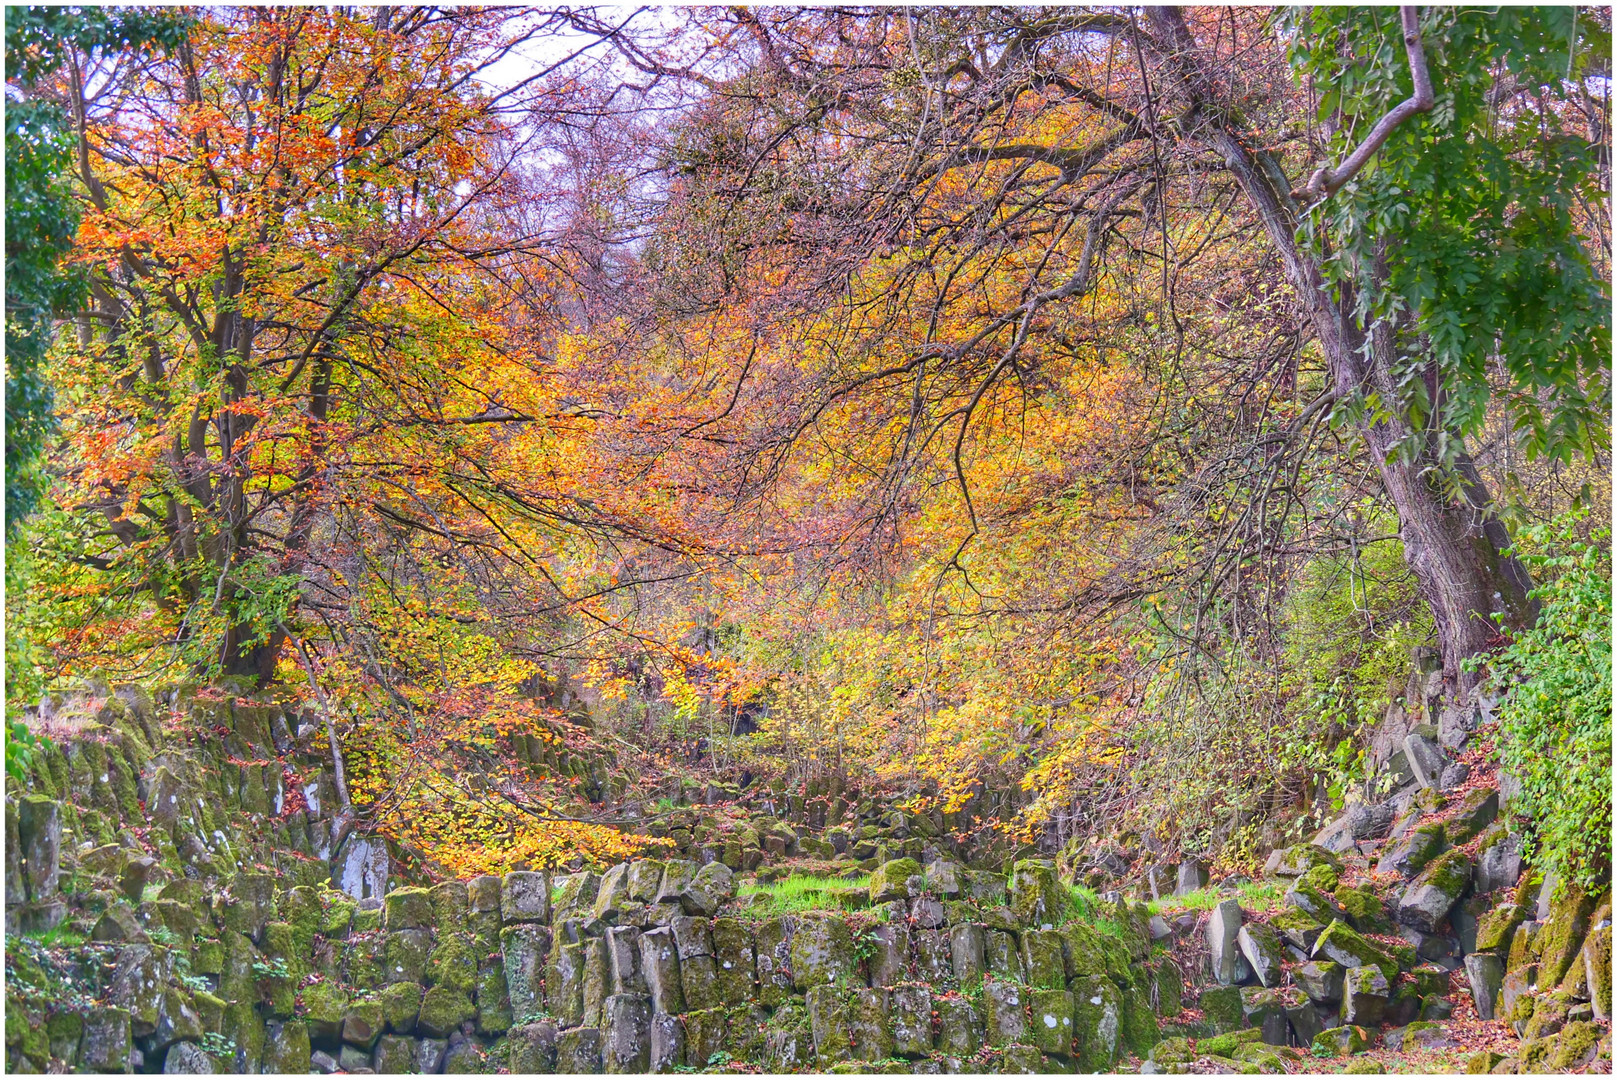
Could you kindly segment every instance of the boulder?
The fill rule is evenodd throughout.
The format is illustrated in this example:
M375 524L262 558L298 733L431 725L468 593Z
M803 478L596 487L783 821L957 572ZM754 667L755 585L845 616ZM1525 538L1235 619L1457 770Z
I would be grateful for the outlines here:
M863 1061L880 1061L892 1057L894 1048L889 1019L889 993L884 989L858 988L852 991L847 1005L848 1025L854 1056Z
M369 1052L386 1030L386 1019L381 1001L372 1000L351 1003L342 1023L340 1036L343 1043Z
M1611 992L1612 988L1611 958L1612 954L1612 923L1609 917L1599 921L1587 934L1582 951L1582 959L1585 965L1585 979L1589 989L1592 1015L1600 1021L1610 1021L1612 1014Z
M1335 899L1314 883L1308 880L1307 875L1295 881L1284 897L1285 903L1298 910L1316 921L1325 924L1337 919L1346 919L1347 913Z
M428 928L432 927L434 914L430 889L415 887L406 887L389 892L384 899L383 925L389 931Z
M678 901L687 914L710 916L715 914L724 903L735 895L734 875L729 868L715 861L701 868L679 895Z
M477 1008L476 1031L484 1036L497 1036L503 1034L512 1026L514 1019L507 982L502 964L497 958L479 968L474 995L474 1002Z
M1385 831L1392 823L1394 815L1390 807L1357 804L1348 808L1343 815L1320 831L1311 841L1312 845L1333 853L1345 853L1353 850L1357 842Z
M1053 930L1028 930L1021 935L1027 985L1037 989L1064 989L1066 984L1066 965L1064 957L1064 945L1062 936Z
M621 918L625 906L630 902L628 894L628 863L619 863L610 868L601 876L597 889L595 901L591 911L593 918L602 924L609 925L617 923ZM712 915L712 910L704 913Z
M1063 921L1067 906L1067 896L1057 877L1053 864L1045 860L1020 860L1015 865L1009 885L1009 906L1014 917L1021 926L1046 929L1052 929Z
M212 1057L193 1042L179 1042L172 1046L164 1058L162 1072L166 1075L200 1075L215 1074L222 1071Z
M857 960L847 923L839 916L820 913L810 913L799 918L791 940L790 953L791 969L796 987L802 992L823 984L849 986L857 976Z
M908 900L912 895L910 879L921 875L922 869L916 860L909 858L888 861L877 868L871 875L869 887L870 903L877 904L897 900Z
M21 847L23 880L28 899L37 902L54 898L59 890L61 833L60 803L44 795L29 794L21 797L17 804L18 837ZM130 900L138 904L139 896Z
M550 921L550 882L543 873L524 871L512 871L501 878L499 908L502 920L507 923L545 923Z
M1595 906L1595 898L1571 886L1563 886L1555 892L1535 942L1540 964L1540 983L1546 987L1559 983L1578 956Z
M1381 1023L1386 1014L1391 991L1390 979L1374 964L1347 969L1344 979L1342 1011L1342 1019L1346 1024L1373 1027Z
M937 1014L937 1050L945 1056L964 1058L974 1054L982 1044L983 1032L982 1018L971 1001L962 995L934 999L934 1007Z
M1315 1057L1324 1058L1339 1057L1359 1053L1369 1048L1373 1035L1364 1028L1348 1025L1326 1029L1315 1037L1311 1045L1310 1051Z
M1483 915L1478 924L1474 951L1492 953L1503 958L1509 955L1516 930L1526 917L1527 911L1523 906L1507 902L1496 906Z
M678 1016L666 1014L654 1014L651 1021L650 1032L649 1071L655 1073L666 1073L678 1071L685 1065L685 1036L683 1023Z
M1397 911L1398 921L1428 934L1434 933L1470 883L1471 865L1469 858L1463 851L1456 849L1439 856L1420 873L1400 899Z
M1297 877L1320 865L1330 866L1340 874L1343 867L1341 859L1334 853L1311 844L1300 844L1276 850L1269 856L1264 868L1266 876Z
M847 1008L847 991L828 982L812 986L805 995L804 1002L817 1059L823 1064L847 1060L850 1055L851 1034L848 1023Z
M476 1019L477 1011L466 992L446 986L437 986L428 990L423 998L416 1026L427 1038L444 1038L459 1028L461 1024Z
M601 1030L602 1064L606 1073L646 1073L650 1063L652 1010L649 997L639 994L616 994L607 998L602 1006L603 1021Z
M929 890L946 900L959 898L965 888L965 870L960 864L949 859L939 859L926 867L924 876Z
M1404 739L1404 749L1417 782L1425 789L1441 790L1441 772L1449 763L1448 754L1437 741L1419 732L1413 732Z
M1450 807L1452 814L1445 826L1445 838L1449 846L1456 847L1466 844L1479 835L1497 818L1499 806L1499 798L1497 788L1480 788L1464 794Z
M125 1010L120 1008L93 1008L85 1015L79 1047L79 1069L91 1072L125 1072L132 1048L130 1014Z
M1198 859L1187 859L1178 864L1174 892L1175 896L1184 896L1206 887L1209 881L1209 871L1206 863Z
M581 872L556 878L550 899L552 924L558 927L564 922L570 920L585 922L591 920L600 885L600 877L590 872Z
M602 1041L599 1029L591 1027L576 1027L559 1033L556 1043L556 1058L555 1073L560 1074L594 1074L602 1072Z
M1261 1040L1271 1046L1285 1046L1289 1041L1289 1023L1284 999L1274 991L1258 987L1243 987L1240 991L1241 997L1243 1022L1248 1029L1255 1029L1260 1032Z
M969 988L977 985L982 979L987 969L986 956L986 936L982 927L974 923L958 923L948 929L950 968L960 986Z
M512 1075L552 1074L556 1068L558 1029L553 1020L540 1020L516 1026L508 1033L509 1071ZM379 1046L377 1072L402 1071L381 1069Z
M680 897L694 878L698 869L697 864L686 860L670 860L664 864L661 881L653 902L659 904L680 902Z
M907 971L910 949L910 937L908 929L903 923L889 923L878 924L870 933L872 952L870 958L870 981L873 986L892 987L908 980L909 976Z
M1074 1033L1074 998L1066 990L1038 990L1031 993L1030 1012L1031 1041L1042 1053L1065 1056L1071 1053Z
M667 928L655 928L639 936L640 966L649 993L654 1015L679 1015L685 1011L679 958L673 932Z
M415 1067L412 1071L423 1074L435 1074L443 1071L447 1063L449 1047L448 1039L421 1038L415 1042Z
M423 992L419 984L412 982L403 982L388 986L381 991L377 999L382 1008L383 1020L390 1032L397 1034L408 1034L414 1031L419 1015Z
M1271 988L1279 985L1283 977L1282 965L1284 952L1279 934L1273 928L1261 923L1245 923L1237 931L1237 944L1241 954L1263 987Z
M628 898L632 901L642 903L652 903L656 900L662 880L664 867L661 861L642 859L629 863L627 886Z
M1295 908L1285 908L1278 914L1271 917L1269 923L1298 959L1306 959L1318 938L1325 928L1319 921Z
M933 1047L933 998L928 988L917 986L904 986L892 991L890 998L890 1011L893 1045L893 1053L901 1057L920 1058L929 1056Z
M640 965L640 952L638 942L640 931L633 926L616 926L608 929L605 936L610 992L614 994L644 994L647 989Z
M540 925L520 923L503 928L499 936L506 985L513 1017L520 1023L543 1012L543 992L547 959L552 939L549 929Z
M1203 990L1200 996L1199 1004L1207 1023L1218 1033L1238 1030L1244 1023L1244 1009L1239 986L1214 987Z
M1094 1073L1111 1071L1120 1054L1123 1011L1121 997L1116 987L1109 979L1099 976L1089 976L1073 980L1074 1022L1078 1054L1076 1063L1078 1071Z
M1431 823L1414 828L1408 834L1385 850L1375 868L1377 874L1397 874L1406 879L1414 877L1433 859L1445 849L1446 828L1443 824Z
M756 992L756 978L755 951L752 933L744 923L732 918L715 919L712 932L714 942L719 994L722 1001L729 1005L739 1005L754 997Z
M1464 964L1473 999L1479 1018L1485 1020L1497 1019L1499 1015L1497 1007L1504 974L1503 961L1497 956L1484 953L1474 953L1465 957Z
M1216 981L1225 986L1243 982L1252 973L1238 947L1238 934L1244 918L1239 904L1235 899L1226 899L1214 908L1207 925L1207 937L1213 974Z
M1024 991L1018 984L998 979L989 979L984 982L983 997L988 1039L992 1045L1007 1046L1020 1041L1026 1031Z
M1328 959L1346 968L1354 968L1371 965L1378 967L1389 980L1396 978L1399 968L1397 963L1387 952L1340 921L1334 921L1320 935L1311 951L1311 957L1316 960L1323 958Z
M268 1026L262 1061L261 1073L281 1073L304 1074L309 1072L311 1063L311 1047L307 1028L302 1021L271 1022Z
M1494 827L1500 831L1498 836L1485 838L1477 856L1473 879L1475 893L1486 894L1515 885L1520 877L1522 866L1522 843L1519 835L1506 833L1501 825Z

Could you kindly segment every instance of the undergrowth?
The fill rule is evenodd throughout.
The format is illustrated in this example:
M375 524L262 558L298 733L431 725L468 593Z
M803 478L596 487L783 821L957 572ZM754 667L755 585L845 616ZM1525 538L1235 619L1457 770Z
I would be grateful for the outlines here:
M791 914L813 910L855 910L868 906L868 901L860 902L857 898L861 893L868 898L869 874L849 878L795 874L774 882L742 884L738 890L738 896L762 895L768 898L759 913L767 915Z

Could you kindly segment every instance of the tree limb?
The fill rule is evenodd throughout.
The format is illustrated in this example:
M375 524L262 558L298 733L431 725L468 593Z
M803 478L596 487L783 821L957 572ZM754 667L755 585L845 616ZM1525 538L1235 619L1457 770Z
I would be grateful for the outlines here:
M1396 128L1410 116L1430 111L1436 101L1427 68L1419 28L1418 7L1405 6L1400 9L1405 42L1413 85L1413 95L1384 115L1365 139L1336 170L1326 166L1315 172L1304 189L1291 192L1293 198L1300 199L1305 195L1317 202L1333 195L1363 168Z

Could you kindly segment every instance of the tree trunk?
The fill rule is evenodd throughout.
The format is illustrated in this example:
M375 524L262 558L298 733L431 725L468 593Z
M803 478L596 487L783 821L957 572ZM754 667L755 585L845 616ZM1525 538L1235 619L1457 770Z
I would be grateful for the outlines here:
M1461 456L1458 499L1437 480L1443 473L1427 451L1411 459L1388 454L1413 432L1405 419L1395 416L1376 421L1366 412L1359 429L1378 466L1382 484L1397 513L1405 558L1433 615L1447 679L1456 690L1464 691L1479 681L1480 673L1463 671L1462 662L1485 651L1495 634L1495 612L1511 627L1531 625L1537 610L1527 594L1532 583L1520 561L1505 552L1511 541L1502 523L1490 511L1487 489L1470 458ZM1249 149L1263 144L1239 128L1233 106L1220 94L1210 61L1202 54L1177 7L1148 8L1149 19L1165 51L1165 73L1192 104L1184 129L1205 140L1222 156L1258 216L1308 314L1328 366L1333 389L1340 398L1368 392L1391 393L1395 330L1383 326L1367 342L1353 315L1354 293L1344 286L1334 301L1318 263L1297 245L1298 212L1289 183L1270 152Z

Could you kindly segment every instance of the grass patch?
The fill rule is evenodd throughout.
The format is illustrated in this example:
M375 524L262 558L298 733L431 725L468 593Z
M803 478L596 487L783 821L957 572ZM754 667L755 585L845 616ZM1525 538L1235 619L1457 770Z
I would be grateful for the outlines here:
M1215 886L1207 886L1182 896L1171 896L1146 904L1153 914L1174 914L1182 912L1211 910L1223 900L1230 898L1231 894ZM1273 908L1281 902L1287 887L1286 883L1279 881L1256 881L1237 886L1233 894L1242 907L1249 910L1262 911Z
M844 890L858 890L868 895L870 874L862 873L855 877L836 877L807 874L795 874L768 884L751 883L740 885L738 896L762 895L768 898L760 913L767 915L790 914L814 910L856 910L868 906L868 902L854 904L838 893Z
M69 923L65 922L55 927L41 932L23 935L47 949L76 947L86 943L89 939L89 934L71 927Z

